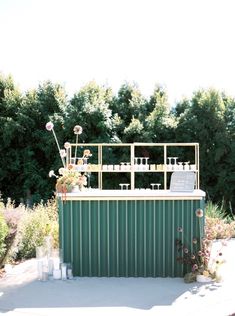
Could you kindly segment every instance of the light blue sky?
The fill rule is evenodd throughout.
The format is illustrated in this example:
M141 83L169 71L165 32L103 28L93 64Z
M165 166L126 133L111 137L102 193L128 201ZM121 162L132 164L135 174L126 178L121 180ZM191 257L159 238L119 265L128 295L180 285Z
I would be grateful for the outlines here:
M11 74L18 85L24 91L30 88L35 88L46 79L63 84L70 95L89 81L94 79L100 84L106 84L112 87L115 93L124 81L137 82L142 92L147 96L151 94L156 83L164 85L168 92L171 103L185 95L189 96L198 88L214 87L224 91L234 96L235 92L234 76L235 72L235 48L234 39L235 21L234 17L235 1L231 0L0 0L0 28L1 32L0 57L0 71L6 75Z

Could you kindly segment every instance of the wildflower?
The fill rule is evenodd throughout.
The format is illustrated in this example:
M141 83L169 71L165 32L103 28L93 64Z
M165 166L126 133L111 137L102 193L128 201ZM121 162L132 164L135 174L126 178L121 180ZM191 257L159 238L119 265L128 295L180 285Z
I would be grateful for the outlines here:
M195 263L192 267L192 271L194 271L198 270L198 265L196 264Z
M198 251L198 256L202 256L203 254L201 250Z
M184 248L184 253L188 254L187 253L189 252L188 248Z
M201 209L197 209L195 213L196 213L196 216L200 218L203 217L203 210Z
M49 177L53 177L53 176L57 178L59 177L55 175L54 170L50 170L49 175Z
M50 120L46 125L46 129L49 131L53 130L54 126L54 125Z
M194 254L192 256L191 254L191 259L194 260L196 259L194 258L196 258Z
M177 230L178 232L182 233L183 232L183 228L182 227L178 227Z
M197 244L197 238L193 238L192 242L194 243L192 244Z
M77 149L78 139L78 135L82 134L83 129L82 128L80 125L75 125L74 129L73 129L75 136L76 134L76 139L75 154L75 160L76 162L77 154Z
M67 149L71 148L71 144L69 142L65 142L64 144L64 148Z
M67 157L66 156L66 151L63 149L61 149L60 152L60 156L63 158Z
M76 125L73 130L75 135L79 135L82 134L83 129L82 128L80 125Z
M83 157L87 157L92 156L92 155L89 149L85 149L83 153Z
M58 171L60 175L64 175L66 171L66 169L64 168L60 168Z
M209 277L210 274L209 273L206 269L205 271L204 269L203 274L205 277Z

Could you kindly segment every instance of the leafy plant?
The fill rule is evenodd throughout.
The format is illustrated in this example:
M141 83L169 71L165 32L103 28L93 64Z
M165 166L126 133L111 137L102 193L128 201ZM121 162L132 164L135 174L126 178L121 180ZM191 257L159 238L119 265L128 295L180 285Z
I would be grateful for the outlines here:
M4 254L6 250L6 245L5 240L8 233L8 227L2 212L0 210L0 267L1 265L2 257Z
M19 238L18 243L19 250L18 253L18 258L30 258L36 256L36 247L41 246L43 243L45 236L52 235L54 242L54 246L58 246L58 226L57 207L54 201L49 202L45 205L41 203L31 209L27 209L25 213L19 228L21 237Z

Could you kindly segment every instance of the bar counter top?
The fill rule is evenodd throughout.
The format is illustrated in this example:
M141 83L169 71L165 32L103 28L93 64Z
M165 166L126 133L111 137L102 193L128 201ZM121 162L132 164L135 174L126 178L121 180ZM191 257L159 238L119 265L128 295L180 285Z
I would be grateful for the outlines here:
M83 190L71 193L62 194L61 192L56 195L64 200L199 200L205 198L205 192L201 190L196 190L189 192L175 192L168 190L155 190L147 189L125 190L110 190L88 189Z

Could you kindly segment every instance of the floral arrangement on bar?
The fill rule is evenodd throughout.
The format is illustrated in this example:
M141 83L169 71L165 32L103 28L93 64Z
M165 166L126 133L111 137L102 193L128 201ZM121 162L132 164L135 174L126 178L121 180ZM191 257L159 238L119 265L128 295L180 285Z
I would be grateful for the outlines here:
M212 258L212 248L213 240L209 238L211 233L207 230L205 234L203 226L204 226L203 218L204 214L202 209L197 209L195 212L196 217L198 218L199 224L200 237L195 237L190 241L184 241L183 238L177 238L176 243L177 253L178 255L176 259L179 263L190 266L191 271L185 274L184 279L185 282L188 283L196 281L201 282L209 282L213 280L219 281L218 275L219 271L219 267L226 261L223 258L223 254L222 250L225 245L226 247L226 241L223 241L220 248L214 253ZM178 227L177 230L178 233L183 236L183 227Z
M68 157L70 157L71 145L69 142L65 142L64 149L61 149L54 129L54 125L51 121L46 124L46 129L52 132L55 139L56 143L59 153L63 166L58 171L59 175L56 175L52 169L49 173L49 178L54 176L57 180L56 185L56 191L65 195L71 192L81 190L87 185L87 178L85 172L79 172L76 163L76 161L78 166L84 163L84 160L87 164L87 159L92 155L89 149L85 149L81 158L77 159L77 152L78 136L82 133L83 129L80 125L76 125L73 130L73 131L76 136L75 151L75 155L73 158L73 165Z

